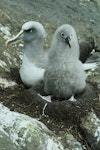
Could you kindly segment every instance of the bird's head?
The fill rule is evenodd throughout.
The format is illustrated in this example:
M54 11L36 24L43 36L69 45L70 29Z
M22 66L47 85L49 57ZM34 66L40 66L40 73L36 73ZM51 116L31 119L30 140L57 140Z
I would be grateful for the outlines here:
M76 33L74 29L71 25L67 24L63 24L65 25L60 26L56 31L54 35L54 36L56 39L58 43L62 43L64 45L70 47L68 48L72 48L74 44L74 47L77 42L77 38Z
M43 40L46 36L46 30L45 32L43 25L38 22L33 21L29 21L29 22L24 23L20 32L13 38L7 41L6 40L6 44L12 43L22 39L26 42L30 43L31 42L37 40Z

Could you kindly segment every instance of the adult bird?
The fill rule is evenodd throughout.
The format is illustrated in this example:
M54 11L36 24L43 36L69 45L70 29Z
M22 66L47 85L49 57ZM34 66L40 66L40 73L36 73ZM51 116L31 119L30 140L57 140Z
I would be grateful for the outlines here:
M23 39L24 43L24 51L22 63L21 67L19 72L20 74L21 79L24 84L29 87L37 85L43 78L44 74L44 70L46 62L47 57L47 53L44 51L43 47L44 39L46 36L46 31L44 29L43 25L38 22L32 21L30 21L23 24L21 32L19 32L17 36L14 38L7 41L6 44L14 42L20 39Z
M47 95L48 94L55 96L53 97L68 99L73 96L84 91L86 84L86 76L85 74L83 65L79 59L79 46L75 30L74 29L71 25L67 24L64 24L57 29L54 34L53 39L51 43L51 48L49 49L48 56L48 61L45 69L44 80L45 86L44 84L44 89Z

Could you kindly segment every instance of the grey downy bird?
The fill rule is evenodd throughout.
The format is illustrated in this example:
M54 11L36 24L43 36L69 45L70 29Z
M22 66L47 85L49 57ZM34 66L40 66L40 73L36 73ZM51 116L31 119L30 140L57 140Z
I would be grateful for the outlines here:
M8 44L16 41L20 39L23 39L24 43L24 51L22 63L21 67L19 72L20 74L21 79L24 84L29 87L37 85L43 78L45 69L44 71L47 57L47 53L44 51L43 47L44 39L46 36L46 31L44 29L43 25L38 22L32 21L30 21L23 24L21 32L14 38L11 39L6 42L6 44Z
M65 24L64 24L57 29L54 34L53 39L51 43L51 48L49 49L48 56L48 60L45 71L44 77L44 81L45 85L44 89L47 95L48 94L55 96L53 97L68 99L73 96L84 91L86 84L86 76L85 74L83 65L79 59L79 46L75 30L74 29L71 25Z

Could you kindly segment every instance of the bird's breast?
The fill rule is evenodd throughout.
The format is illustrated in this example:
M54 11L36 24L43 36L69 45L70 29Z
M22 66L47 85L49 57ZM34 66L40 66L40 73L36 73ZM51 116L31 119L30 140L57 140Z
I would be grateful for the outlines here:
M44 69L41 68L36 66L34 63L31 63L27 62L29 63L25 62L27 63L22 63L22 65L20 69L20 75L21 79L25 85L30 86L36 85L40 80L43 80L44 74Z

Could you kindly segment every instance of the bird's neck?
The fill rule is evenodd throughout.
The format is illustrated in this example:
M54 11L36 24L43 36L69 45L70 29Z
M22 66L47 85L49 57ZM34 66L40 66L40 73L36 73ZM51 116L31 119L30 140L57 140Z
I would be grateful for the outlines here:
M67 59L75 60L79 60L79 54L80 56L79 50L79 46L74 47L76 46L72 47L71 49L69 48L67 53L66 56L67 54Z
M36 41L29 43L25 43L24 48L24 57L27 57L27 59L30 59L28 60L32 62L38 60L39 58L39 56L40 58L42 54L43 56L43 41Z
M66 44L64 48L64 45L62 49L62 46L58 44L59 45L54 46L50 49L53 49L51 51L53 52L49 52L52 54L50 54L51 56L49 57L54 57L54 55L56 59L64 59L69 62L70 60L73 61L79 60L79 46L77 45L75 45L72 47L71 48L69 47L66 48Z

